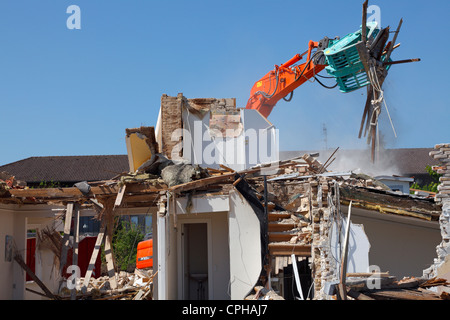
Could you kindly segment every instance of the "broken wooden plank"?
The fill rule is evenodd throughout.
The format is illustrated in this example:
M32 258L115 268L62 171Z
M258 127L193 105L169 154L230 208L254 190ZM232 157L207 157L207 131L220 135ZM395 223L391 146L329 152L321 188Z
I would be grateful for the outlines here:
M390 55L391 55L394 48L395 43L399 32L402 25L403 20L401 18L398 25L398 26L394 34L393 41L392 39L390 47L387 50L386 56L385 57L385 61L389 61Z
M78 266L78 255L79 235L79 218L80 214L79 207L78 205L75 205L74 210L74 239L73 248L72 265L77 266ZM71 300L76 300L76 295L77 293L76 286L75 284L71 291Z
M20 265L33 280L44 292L47 297L51 299L57 299L57 298L45 285L25 263L21 255L17 252L16 252L14 256L15 261Z
M450 284L445 278L439 278L433 277L435 278L432 278L419 285L420 287L424 288L436 286L449 286Z
M346 286L351 289L358 292L368 292L379 289L383 289L390 288L399 289L400 287L398 286L396 277L392 276L386 277L375 277L353 278L347 277L346 282ZM376 286L378 288L373 288Z
M114 205L114 209L116 207L121 207L119 206L123 203L122 202L126 188L126 184L122 185L121 185L117 194L116 200Z
M419 199L411 197L408 195L401 195L385 192L380 190L363 188L362 187L342 186L339 188L340 196L340 200L341 204L347 204L351 201L353 201L353 206L377 211L381 213L391 213L434 221L439 219L441 211L440 207L431 199Z
M365 44L367 40L367 26L366 28L367 22L367 16L368 0L365 0L364 4L363 2L362 19L362 32L361 41Z
M348 296L353 298L357 300L375 300L375 299L371 297L366 295L347 287L347 294Z
M112 244L111 237L110 237L107 232L106 235L104 247L105 257L107 265L107 272L109 276L111 288L116 290L117 286L117 282L116 278L115 269L112 251Z
M96 241L93 252L92 252L87 271L86 272L84 280L82 289L83 293L85 293L94 269L97 258L100 251L101 247L104 237L106 225L106 223L105 219L102 219L101 225ZM96 271L99 272L99 270Z
M268 231L271 232L277 232L288 231L293 229L297 227L297 224L295 223L287 223L271 222L269 223L268 224Z
M63 268L64 268L67 261L67 256L69 248L69 243L70 233L72 221L72 217L74 205L72 202L67 204L66 212L65 217L64 233L63 237L62 248L60 263L60 275L63 276Z
M117 289L117 282L115 270L115 265L114 261L112 240L114 227L114 204L113 199L108 199L104 204L104 215L103 220L105 220L106 227L105 234L104 252L107 265L107 272L110 280L110 284L112 289Z
M229 172L233 173L236 171L222 164L218 165L223 169Z
M293 252L296 256L301 257L311 257L311 245L294 244L282 243L269 243L268 248L269 248L269 252L271 256L290 256Z
M400 289L396 290L379 290L371 292L365 294L376 299L399 300L443 300L439 296L434 293L430 292L426 292L413 290L409 289Z
M388 277L390 276L388 272L376 273L369 273L371 272L364 273L360 272L358 273L347 273L347 278L352 277Z
M12 197L19 198L49 199L59 199L67 201L89 198L89 197L94 198L97 196L111 196L118 194L120 187L116 183L112 185L108 185L92 186L90 190L89 194L83 194L77 187L61 188L49 188L27 189L10 189L9 191ZM160 184L135 183L131 184L127 184L127 193L134 194L156 193L167 190L167 186Z
M235 174L236 173L229 173L224 175L208 177L203 179L196 180L171 187L169 190L170 191L177 193L191 190L217 183L222 182L228 182L234 180Z

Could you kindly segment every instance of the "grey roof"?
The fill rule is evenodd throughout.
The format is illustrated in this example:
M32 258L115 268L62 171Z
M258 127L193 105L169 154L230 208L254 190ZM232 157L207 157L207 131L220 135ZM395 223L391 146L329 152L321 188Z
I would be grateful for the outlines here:
M128 160L127 155L94 155L90 156L55 156L33 157L28 158L8 164L0 166L0 172L5 171L16 177L16 179L31 183L48 182L55 181L70 183L74 183L82 181L97 181L110 179L118 174L129 171Z

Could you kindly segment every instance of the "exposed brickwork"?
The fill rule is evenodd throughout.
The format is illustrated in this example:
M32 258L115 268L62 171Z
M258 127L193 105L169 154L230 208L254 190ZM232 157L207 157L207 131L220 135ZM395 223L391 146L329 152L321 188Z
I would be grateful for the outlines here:
M450 254L450 143L443 143L435 146L434 150L430 152L430 156L440 162L441 166L434 166L433 168L437 173L443 175L439 178L440 184L438 187L438 192L435 197L435 201L442 204L442 212L439 219L441 231L442 239L441 243L436 248L437 255L432 266L423 272L424 276L431 278L437 276L436 271L444 262L446 257Z
M338 191L338 186L336 181L329 178L322 177L320 178L314 178L310 179L310 184L311 190L310 194L311 200L312 226L313 233L312 252L312 271L314 282L314 300L321 300L330 298L324 291L325 282L331 282L339 278L338 271L338 267L335 260L332 255L330 246L331 228L333 221L340 218Z

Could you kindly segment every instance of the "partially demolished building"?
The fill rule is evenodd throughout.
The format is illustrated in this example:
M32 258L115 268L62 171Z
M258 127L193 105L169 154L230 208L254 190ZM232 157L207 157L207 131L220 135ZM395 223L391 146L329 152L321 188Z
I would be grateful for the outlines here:
M255 110L236 109L235 99L188 99L181 94L174 98L163 94L157 126L126 129L126 139L130 170L106 181L81 182L73 187L61 188L31 189L11 182L2 182L0 193L1 240L8 239L8 245L0 246L8 258L0 262L2 289L1 298L24 299L26 291L25 274L31 272L46 298L64 299L62 288L67 288L67 276L59 272L65 264L69 247L76 249L78 244L76 221L80 215L89 215L101 222L101 229L90 261L95 261L103 243L110 288L115 294L118 287L118 272L111 247L114 217L122 214L153 215L154 264L151 294L145 293L146 299L313 299L318 300L341 299L445 299L448 276L448 183L450 176L447 166L449 145L439 145L434 156L441 158L445 165L437 172L443 174L440 193L435 199L396 193L371 177L350 172L332 172L328 170L328 161L321 163L311 154L281 161L277 159L278 145L276 128ZM32 226L40 231L55 228L55 220L64 223L64 232L57 253L37 244L41 253L40 266L35 273L24 267L22 255L26 245L26 230ZM72 299L92 298L92 263L82 280L68 290ZM400 269L409 272L411 266L424 271L423 276L398 279ZM397 259L388 253L400 244L403 255ZM438 242L438 255L433 264L434 252L422 249L435 247ZM389 228L397 230L391 239L383 232ZM405 241L402 237L411 233L415 236ZM76 224L71 234L71 220ZM425 288L438 287L435 291Z

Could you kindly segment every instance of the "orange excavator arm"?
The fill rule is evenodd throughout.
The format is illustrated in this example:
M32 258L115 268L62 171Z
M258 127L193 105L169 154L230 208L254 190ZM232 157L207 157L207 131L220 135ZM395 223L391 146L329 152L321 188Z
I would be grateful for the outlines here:
M325 38L319 42L309 41L308 50L301 54L297 54L291 59L279 66L275 64L275 68L255 83L251 90L249 99L246 108L258 110L263 116L267 118L276 104L279 100L286 97L294 91L298 87L307 81L312 78L326 67L319 55L328 44L328 38ZM303 64L294 65L301 60L306 53L306 60ZM318 49L314 54L313 49Z

